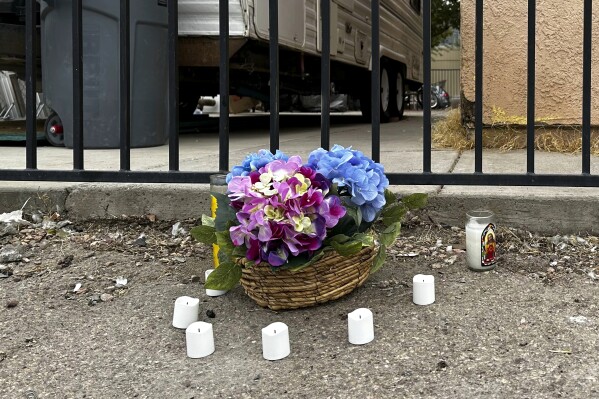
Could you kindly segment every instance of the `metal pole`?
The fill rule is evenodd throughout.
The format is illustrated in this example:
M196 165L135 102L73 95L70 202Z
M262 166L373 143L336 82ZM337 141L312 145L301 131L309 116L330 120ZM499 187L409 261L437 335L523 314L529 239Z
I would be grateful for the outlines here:
M431 0L423 0L423 58L423 146L423 173L431 173L431 149L432 145L431 132L431 71Z
M380 103L381 99L380 68L380 37L379 33L380 27L380 0L371 0L371 14L372 18L371 43L372 52L371 95L372 100L371 103L372 108L371 111L371 124L372 136L371 141L372 159L376 162L380 162Z
M35 10L37 2L33 1L26 1L26 22L25 26L26 32L26 165L27 169L37 169L37 132L36 93L37 64L36 57L36 15Z
M168 84L168 95L169 111L168 115L169 131L169 171L179 171L179 113L178 109L179 95L178 56L178 1L167 1L168 23Z
M229 134L230 130L229 111L229 22L229 7L228 0L219 0L219 22L220 60L219 64L220 78L220 88L219 92L220 96L219 138L219 171L227 171L229 168Z
M590 174L590 150L591 142L590 138L591 134L591 104L592 64L592 0L585 0L584 5L583 59L583 91L582 130L582 174Z
M73 41L72 46L73 86L73 151L74 169L83 171L84 167L83 125L83 61L82 38L82 0L73 0L72 17L72 37Z
M121 0L120 5L120 100L120 170L130 170L130 139L131 135L130 100L130 0Z
M528 0L528 61L527 104L527 173L535 173L535 72L535 64L536 24L536 0Z
M278 25L278 0L269 0L269 35L270 65L270 151L274 154L279 147L279 91L280 87L279 76L279 57L278 40L279 36Z
M475 43L476 47L475 54L475 173L482 173L482 153L483 121L483 0L476 0L476 14Z
M330 0L320 0L322 34L321 35L321 121L321 147L325 149L330 148L330 31L331 27L330 22Z

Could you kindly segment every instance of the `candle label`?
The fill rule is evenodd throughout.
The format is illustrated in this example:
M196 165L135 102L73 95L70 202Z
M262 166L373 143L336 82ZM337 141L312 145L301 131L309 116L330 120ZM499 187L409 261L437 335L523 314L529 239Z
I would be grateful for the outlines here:
M216 244L212 244L213 248L213 263L215 268L219 266L219 260L218 256L219 250L219 246ZM218 206L217 200L215 196L211 195L211 216L216 219L216 214Z
M481 262L482 266L490 266L494 264L496 260L496 243L495 226L493 223L489 223L482 232L481 237Z

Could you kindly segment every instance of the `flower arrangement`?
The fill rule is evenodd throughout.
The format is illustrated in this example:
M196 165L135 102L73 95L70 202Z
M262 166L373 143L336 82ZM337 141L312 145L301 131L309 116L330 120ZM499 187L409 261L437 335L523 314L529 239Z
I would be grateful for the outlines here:
M366 247L375 246L379 249L370 273L379 269L385 260L386 250L400 233L401 219L409 209L416 209L425 205L427 197L423 194L414 194L398 200L387 188L389 184L382 165L371 160L360 151L336 145L330 150L318 149L312 152L305 164L299 156L289 156L279 151L273 154L265 149L249 155L227 175L227 194L212 193L218 205L215 219L202 215L202 224L191 229L192 236L201 242L218 245L220 266L207 278L206 288L224 290L231 289L241 279L243 264L237 259L246 258L245 266L267 262L273 269L300 270L322 258L327 251L334 251L343 256L351 256Z

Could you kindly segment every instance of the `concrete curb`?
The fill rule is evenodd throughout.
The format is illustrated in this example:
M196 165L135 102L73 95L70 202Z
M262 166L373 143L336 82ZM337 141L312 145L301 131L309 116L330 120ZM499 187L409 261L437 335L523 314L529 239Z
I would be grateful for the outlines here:
M57 211L70 220L77 221L92 219L108 219L123 216L136 216L154 214L158 219L169 220L196 218L210 211L209 186L205 184L194 185L142 184L118 184L72 183L74 184L31 186L26 188L18 187L0 189L0 213L14 211L23 207L26 212L40 211L45 214ZM548 234L585 233L599 233L599 210L595 196L545 196L508 193L484 194L470 193L466 194L446 193L442 190L438 193L432 193L428 190L416 190L429 192L428 215L433 221L453 226L464 226L466 211L473 209L490 209L496 213L498 225L527 229L531 231ZM393 191L405 193L407 188L400 186L393 186Z

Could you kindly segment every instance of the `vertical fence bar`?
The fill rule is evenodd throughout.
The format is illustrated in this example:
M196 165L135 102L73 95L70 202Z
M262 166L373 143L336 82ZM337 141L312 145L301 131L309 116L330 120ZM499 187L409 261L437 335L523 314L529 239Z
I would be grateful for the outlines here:
M372 141L371 145L372 149L372 159L376 162L380 162L380 103L381 99L380 68L380 37L379 33L380 27L380 0L371 0L371 17L372 21L371 36L371 53L372 62L371 85L372 108L371 111L372 118L371 119Z
M331 27L330 22L330 0L320 0L321 20L321 26L322 30L321 37L321 147L325 149L330 149L330 31Z
M270 151L274 154L279 147L279 53L278 44L279 34L278 11L278 0L269 0L269 42L270 84Z
M33 1L26 1L25 19L26 18L25 24L26 34L25 42L26 52L26 169L37 169L37 135L36 92L37 65L36 54L37 41L36 38L36 15L35 10L37 2Z
M482 156L483 122L483 0L476 0L475 22L476 26L475 31L475 110L475 173L482 173Z
M535 173L535 88L536 60L535 56L536 34L536 0L528 0L528 33L527 76L527 173Z
M229 7L228 0L219 0L219 23L220 59L219 64L220 86L219 92L220 96L219 136L219 171L227 171L229 168L229 132L230 128L229 113Z
M169 137L169 171L179 171L179 113L178 109L179 95L178 54L178 1L167 1L168 25L168 101L169 107L168 111Z
M131 135L130 98L130 0L121 0L120 5L120 63L120 170L130 170L130 139Z
M74 169L80 170L84 170L83 121L83 60L82 37L82 0L73 0L72 6L72 45L73 87L73 162Z
M423 22L423 173L431 173L431 149L432 145L431 132L431 71L431 0L424 0L422 4L423 6L422 14Z
M592 0L584 0L584 16L583 39L583 87L582 132L582 174L590 174L590 147L591 125L591 86L592 80L591 76L592 60Z

